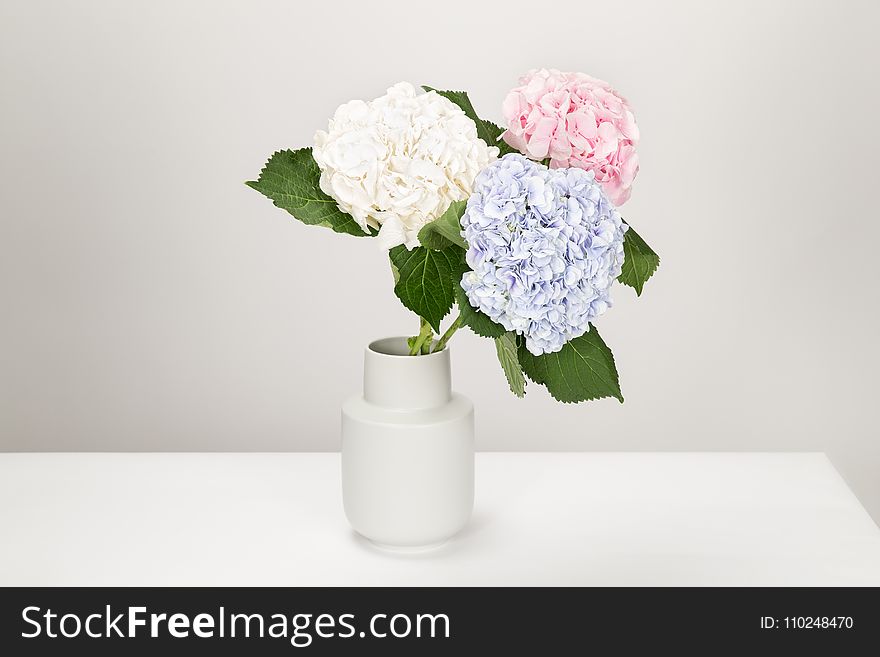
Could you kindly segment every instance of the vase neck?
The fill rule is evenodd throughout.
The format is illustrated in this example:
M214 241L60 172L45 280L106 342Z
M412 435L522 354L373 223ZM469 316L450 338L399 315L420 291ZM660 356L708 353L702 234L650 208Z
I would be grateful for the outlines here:
M386 408L404 411L436 407L446 404L451 399L451 374L448 348L436 353L409 357L406 337L395 337L375 341L366 348L364 367L364 399L369 403Z

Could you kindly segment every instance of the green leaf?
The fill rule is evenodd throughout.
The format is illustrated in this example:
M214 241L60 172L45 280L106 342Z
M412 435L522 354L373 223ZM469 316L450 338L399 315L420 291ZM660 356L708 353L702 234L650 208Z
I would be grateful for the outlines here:
M408 251L405 246L401 245L390 249L389 254L393 268L398 271L398 279L394 288L395 293L405 306L429 322L436 332L440 333L440 323L451 308L454 300L453 285L453 273L460 265L462 251L457 246L439 250L431 250L421 246Z
M594 326L590 324L590 330L581 336L571 340L564 345L561 351L537 356L531 354L522 344L519 349L519 360L525 374L536 383L545 385L552 396L559 401L569 403L609 397L614 397L622 403L623 399L612 353L602 339Z
M358 236L373 236L375 232L367 232L362 229L351 215L340 210L335 200L323 192L319 185L320 171L312 156L310 147L294 151L286 150L275 152L263 168L257 181L249 181L244 183L271 199L276 206L285 210L305 224L328 227L337 232Z
M630 225L624 236L624 253L625 257L621 273L618 277L618 281L635 289L637 296L640 296L644 285L657 269L661 259L634 230Z
M467 116L473 120L477 127L477 136L491 146L498 146L501 156L516 151L505 142L500 140L501 135L505 130L499 126L489 121L485 121L479 118L466 92L462 91L438 90L423 84L422 88L427 92L433 91L449 100L462 109Z
M509 153L519 152L501 138L506 129L488 120L481 120L487 134L491 135L494 140L493 142L486 142L490 145L493 145L499 148L499 158Z
M461 229L460 220L466 208L467 201L454 201L441 216L422 227L418 234L419 241L424 247L434 250L440 250L454 245L467 250L467 243L461 235Z
M496 135L496 141L494 145L499 148L499 158L509 153L518 153L518 151L502 139L502 135L506 130L498 125L488 121L483 121L488 127L491 132Z
M524 396L525 392L525 379L518 359L516 335L512 332L505 332L503 335L495 338L495 343L497 356L507 379L511 392L520 398Z

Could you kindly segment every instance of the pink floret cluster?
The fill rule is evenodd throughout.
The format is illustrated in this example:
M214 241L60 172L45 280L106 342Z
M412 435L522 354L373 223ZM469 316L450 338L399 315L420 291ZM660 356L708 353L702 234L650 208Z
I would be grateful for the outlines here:
M576 167L592 171L613 204L619 206L630 197L632 184L638 172L639 161L636 149L639 139L639 131L628 103L608 83L582 73L567 73L552 69L537 69L520 78L520 85L509 92L502 106L506 130L502 137L509 145L535 160L549 159L551 168Z

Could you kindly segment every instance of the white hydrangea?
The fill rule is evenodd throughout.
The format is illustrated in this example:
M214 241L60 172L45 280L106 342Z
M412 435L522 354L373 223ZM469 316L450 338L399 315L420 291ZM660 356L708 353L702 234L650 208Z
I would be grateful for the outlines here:
M342 105L336 111L327 131L319 131L315 134L313 156L321 171L320 184L322 190L336 200L340 209L352 215L365 232L370 228L379 229L379 240L384 249L402 244L411 249L418 245L417 231L445 211L451 202L468 199L477 173L498 156L498 150L477 137L476 126L457 105L435 92L418 94L412 84L401 82L388 89L387 94L369 102L355 100Z

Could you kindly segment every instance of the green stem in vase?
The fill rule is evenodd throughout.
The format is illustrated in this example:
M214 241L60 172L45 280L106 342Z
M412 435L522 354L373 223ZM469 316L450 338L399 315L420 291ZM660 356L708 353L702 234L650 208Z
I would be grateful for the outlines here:
M415 337L410 346L409 356L414 356L419 355L422 351L423 347L427 341L428 346L430 346L433 336L433 332L429 323L421 317L420 320L421 322L419 335Z
M449 340L461 325L461 315L459 314L453 322L442 335L434 348L432 352L436 352L440 351L445 347Z

